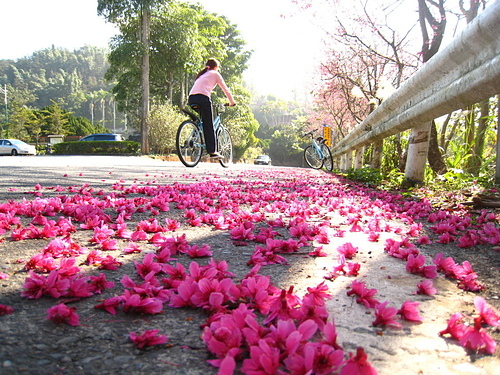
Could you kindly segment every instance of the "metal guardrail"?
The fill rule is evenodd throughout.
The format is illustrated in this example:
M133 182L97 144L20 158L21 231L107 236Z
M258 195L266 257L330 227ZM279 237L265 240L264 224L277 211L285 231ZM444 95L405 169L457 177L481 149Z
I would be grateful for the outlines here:
M331 149L334 158L390 136L415 127L458 109L464 108L500 93L500 1L496 1L488 7L448 45L434 56L351 132Z

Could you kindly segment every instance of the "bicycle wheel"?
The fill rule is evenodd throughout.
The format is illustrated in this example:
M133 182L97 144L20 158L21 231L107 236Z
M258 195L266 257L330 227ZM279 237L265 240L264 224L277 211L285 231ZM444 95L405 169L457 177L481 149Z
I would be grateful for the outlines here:
M305 148L304 153L304 157L307 164L312 168L316 169L320 169L323 165L323 161L318 154L315 148L313 148L311 144Z
M331 152L329 148L326 144L322 144L321 146L321 150L323 154L324 158L323 159L323 166L326 170L331 171L333 170L333 160Z
M233 149L231 137L227 129L221 126L221 130L217 134L217 139L218 151L224 158L219 161L221 165L226 168L232 163L233 157Z
M178 155L182 163L187 167L193 167L197 165L201 159L203 148L203 141L202 134L198 126L190 120L182 122L178 129L176 139L176 147Z

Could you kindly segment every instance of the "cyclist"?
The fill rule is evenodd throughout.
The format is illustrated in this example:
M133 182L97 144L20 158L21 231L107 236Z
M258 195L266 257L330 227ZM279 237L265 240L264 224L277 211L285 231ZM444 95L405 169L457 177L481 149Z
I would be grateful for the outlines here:
M215 134L213 124L213 114L211 98L211 93L217 84L220 86L229 101L230 106L236 105L231 93L219 71L219 62L215 59L208 59L206 63L206 67L198 73L193 86L189 94L188 105L197 105L203 122L203 129L207 152L209 153L211 159L216 160L222 159L224 157L217 152Z

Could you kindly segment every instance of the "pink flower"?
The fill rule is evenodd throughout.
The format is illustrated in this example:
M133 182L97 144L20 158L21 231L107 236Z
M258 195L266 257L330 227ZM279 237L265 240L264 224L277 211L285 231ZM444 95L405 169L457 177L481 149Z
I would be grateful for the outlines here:
M101 294L104 290L109 288L113 288L115 284L111 281L107 281L106 276L105 274L101 273L97 276L90 276L91 283L90 284L90 289L93 293L97 294Z
M135 332L131 332L129 335L130 340L136 345L138 349L143 349L150 346L164 344L168 341L168 337L165 335L158 335L159 331L160 330L155 329L151 330L147 330L141 334L136 334Z
M433 286L433 281L429 279L425 279L417 285L418 290L417 288L416 294L434 295L437 293L437 289Z
M316 257L325 257L329 255L323 251L323 246L318 246L320 247L317 247L312 251L308 253L309 256Z
M210 250L210 246L206 244L202 246L194 245L190 246L188 250L187 249L186 254L192 258L196 258L207 257L212 256L213 252L211 251Z
M357 303L362 303L368 308L372 308L381 303L372 297L377 293L377 289L367 289L365 283L354 280L351 284L351 290L347 291L347 295L350 296L354 294L358 296Z
M358 248L353 246L352 243L348 242L342 245L337 248L337 251L341 254L347 259L351 259L354 257L358 250Z
M70 308L63 303L61 303L47 310L47 319L57 324L62 323L66 323L73 326L79 326L79 316L75 312L76 308L72 307Z
M95 309L101 309L105 310L109 313L115 315L116 313L116 308L120 306L122 304L123 298L120 296L114 296L116 297L112 297L105 300L100 304L94 306Z
M460 340L464 334L467 327L463 323L463 315L459 313L454 313L450 318L447 323L447 328L439 332L439 335L444 336L442 335L449 334L452 338Z
M367 355L362 347L358 347L355 357L352 353L349 353L350 358L346 361L339 374L340 375L377 375L377 372L371 365L368 361L368 357Z
M269 345L265 340L261 339L257 345L250 346L250 357L244 360L242 368L243 373L253 374L272 375L277 374L280 364L280 353L279 349Z
M474 300L474 304L479 313L480 316L483 322L491 326L500 327L500 313L486 303L485 298L477 296Z
M395 328L401 328L401 324L394 319L398 311L396 308L388 306L388 301L381 303L375 307L375 319L372 324L374 326L380 325L391 326Z
M481 351L485 352L489 354L494 354L496 347L496 343L494 339L490 336L482 326L482 317L478 317L474 319L474 326L470 326L466 328L459 342L461 346L471 349L475 351Z
M424 320L423 319L419 314L418 310L419 302L411 302L407 300L402 305L400 310L398 310L397 314L401 315L402 318L409 321L417 322L421 322Z
M128 246L123 249L123 252L127 254L135 253L139 253L142 251L138 245L138 244L132 241L130 241L128 245Z
M11 306L0 304L0 316L5 315L11 314L15 311L14 310Z

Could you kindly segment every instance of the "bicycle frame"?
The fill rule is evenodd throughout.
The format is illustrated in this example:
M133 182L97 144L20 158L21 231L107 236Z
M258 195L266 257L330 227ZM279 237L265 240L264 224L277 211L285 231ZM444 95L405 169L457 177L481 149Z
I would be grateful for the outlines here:
M203 127L203 122L196 108L191 107L196 113L191 112L184 109L184 112L189 115L198 128L200 132L202 138L202 142L200 146L206 154L206 146L204 138ZM213 121L214 131L216 134L221 127L221 117L220 112L223 105L219 104L213 107L217 109L217 113Z

